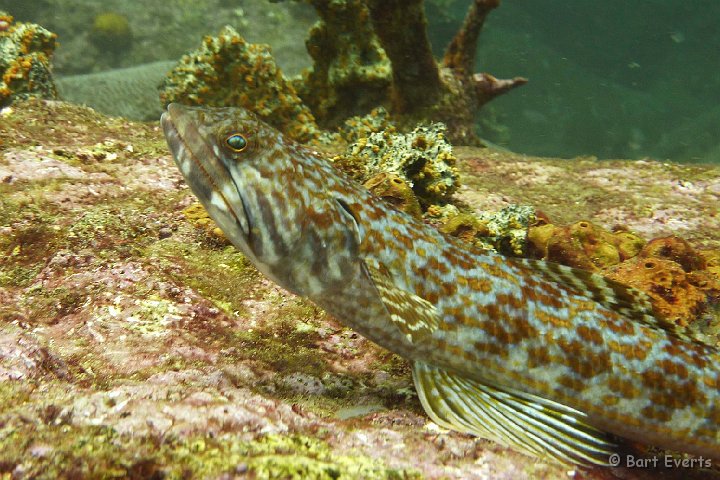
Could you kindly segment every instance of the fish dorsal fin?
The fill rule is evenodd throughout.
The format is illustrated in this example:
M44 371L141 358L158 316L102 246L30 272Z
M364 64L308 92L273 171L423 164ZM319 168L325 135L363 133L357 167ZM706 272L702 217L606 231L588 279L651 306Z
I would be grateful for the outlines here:
M529 259L519 259L518 262L532 270L535 276L567 287L579 294L587 297L609 309L614 311L627 318L644 324L656 329L660 329L681 340L696 343L702 343L710 348L714 348L688 330L654 315L652 303L650 297L643 292L632 287L591 272L555 263Z
M617 447L610 439L608 434L585 423L585 414L562 404L534 395L509 388L483 383L416 361L413 367L413 379L424 409L434 422L444 427L491 439L528 454L564 464L593 465L607 465L611 455Z
M566 286L602 305L629 318L636 319L641 319L646 316L652 316L653 309L650 298L644 293L636 289L585 270L578 269L555 263L530 259L520 259L519 262L531 269L534 273L548 281Z
M413 293L398 287L395 283L387 270L382 266L373 261L368 261L363 264L374 285L392 321L411 343L416 343L429 336L438 328L439 318L437 310L433 304Z

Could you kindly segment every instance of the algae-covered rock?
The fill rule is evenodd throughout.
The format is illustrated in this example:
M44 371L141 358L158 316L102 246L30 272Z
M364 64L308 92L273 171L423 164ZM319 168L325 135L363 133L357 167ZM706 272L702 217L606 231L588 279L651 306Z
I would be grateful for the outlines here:
M40 26L30 23L14 22L13 17L4 12L0 11L0 23L3 27L0 31L0 106L9 105L15 99L25 99L33 97L51 99L57 98L57 94L51 70L51 59L56 46L57 36Z
M363 184L370 192L377 196L382 198L399 210L419 219L422 217L422 210L418 201L410 185L399 176L391 173L382 172L372 177Z
M483 212L479 214L473 212L461 211L456 207L448 208L438 208L434 206L428 209L427 218L439 220L439 231L457 237L482 250L492 250L510 256L521 256L526 254L527 247L528 227L536 221L536 213L534 208L527 206L512 205L495 212Z
M160 88L161 103L165 105L171 102L176 102L193 105L226 106L239 106L253 111L266 121L295 140L305 142L317 137L320 133L312 113L301 101L291 83L286 80L275 62L268 45L247 43L233 28L227 26L215 37L205 37L200 48L183 56L177 66L169 72Z
M720 248L715 250L702 250L697 253L702 256L705 261L707 266L707 270L711 272L720 279Z
M301 78L294 83L304 101L310 108L324 127L336 126L346 118L367 113L387 101L392 77L391 64L373 29L367 4L364 0L345 0L337 1L315 0L311 2L321 18L311 29L305 46L313 60L313 67L304 71Z
M354 143L374 133L379 133L384 131L387 133L396 133L397 129L391 119L389 114L386 109L382 107L377 107L365 115L351 117L345 120L339 131L341 138L350 144Z
M424 207L434 203L446 203L459 186L459 174L455 165L456 159L452 152L452 147L447 141L445 135L446 130L443 124L434 124L428 127L420 126L408 134L395 134L385 131L373 133L350 146L340 162L359 162L365 170L363 181L380 172L392 173L405 179L411 187Z
M364 115L379 107L389 107L395 122L408 132L419 123L442 122L450 126L446 134L455 141L465 144L480 144L475 129L475 113L484 103L526 82L523 78L500 80L486 73L474 73L476 45L485 17L499 2L472 2L468 10L465 23L448 47L448 51L441 65L433 57L426 31L427 21L422 0L387 1L349 0L309 0L321 19L311 28L306 46L314 66L291 80L275 74L276 66L268 50L259 56L255 47L247 49L224 48L223 42L238 43L229 37L237 37L237 33L224 30L212 46L207 39L199 51L189 53L184 65L165 86L164 102L186 98L186 102L195 103L199 100L215 105L240 105L252 109L252 104L259 102L261 111L274 101L272 97L255 98L247 86L248 72L260 67L273 73L255 80L270 80L266 85L258 84L258 89L275 89L282 105L292 104L292 109L303 108L303 112L294 112L307 124L304 131L298 124L296 132L285 124L293 117L283 114L284 119L271 118L259 111L270 122L295 138L304 141L318 138L317 123L325 129L341 128L346 118ZM198 82L183 80L195 76L200 77ZM232 94L234 89L239 89L238 98Z
M488 232L485 236L485 242L490 244L491 248L506 255L516 256L520 256L524 254L526 250L526 242L528 227L535 222L536 214L534 207L519 205L513 205L504 208L498 212L491 213L487 212L480 215L480 219L487 226Z

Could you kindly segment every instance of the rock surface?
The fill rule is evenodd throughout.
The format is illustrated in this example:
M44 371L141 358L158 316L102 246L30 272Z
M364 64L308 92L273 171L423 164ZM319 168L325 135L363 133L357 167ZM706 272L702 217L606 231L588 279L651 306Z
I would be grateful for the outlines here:
M718 478L717 473L692 469L615 469L573 470L543 463L484 440L437 428L425 416L415 394L407 363L345 328L310 303L293 296L263 278L242 255L191 224L183 213L194 201L170 157L158 126L104 117L88 109L58 102L33 101L15 104L0 115L0 473L9 478L313 478L587 479ZM464 185L456 195L477 210L497 210L512 204L533 204L564 224L583 218L608 228L619 222L649 237L679 234L695 247L720 247L720 168L641 162L541 159L484 149L456 148Z

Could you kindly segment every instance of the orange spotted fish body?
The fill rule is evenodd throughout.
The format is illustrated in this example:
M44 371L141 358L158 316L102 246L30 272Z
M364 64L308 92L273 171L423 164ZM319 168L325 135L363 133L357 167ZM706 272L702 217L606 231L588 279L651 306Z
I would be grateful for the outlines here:
M171 103L161 120L170 149L188 184L229 239L268 277L296 294L305 296L366 337L412 362L415 385L426 413L440 425L496 440L532 454L565 463L606 464L615 446L611 434L663 447L720 459L720 355L716 349L694 341L653 317L647 297L637 291L594 274L546 262L507 258L493 253L476 251L395 209L345 177L312 150L292 142L244 109L190 108Z

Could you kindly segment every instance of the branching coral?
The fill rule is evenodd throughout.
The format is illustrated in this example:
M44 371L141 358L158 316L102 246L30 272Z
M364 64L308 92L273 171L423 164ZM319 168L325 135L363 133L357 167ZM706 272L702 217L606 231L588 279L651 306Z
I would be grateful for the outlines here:
M332 1L328 0L311 0L322 20L314 25L305 44L313 61L313 68L305 71L301 80L294 83L299 93L323 126L336 126L349 116L367 113L373 108L385 102L392 79L391 63L373 30L367 6L363 0Z
M496 97L528 81L521 77L516 77L512 79L500 80L487 73L473 73L479 35L484 24L486 16L495 8L499 6L499 0L474 0L466 16L463 26L448 46L443 61L443 66L453 71L467 83L471 85L474 92L476 109Z
M408 113L435 104L439 99L441 92L441 81L437 65L433 57L426 31L426 22L422 0L368 0L368 2L375 31L380 39L383 47L391 60L393 69L392 102L394 111L398 113Z
M391 111L403 121L410 123L427 120L441 121L447 124L450 141L462 143L477 143L474 128L475 113L481 106L493 98L525 83L526 79L518 77L510 80L499 80L487 73L473 73L478 38L487 14L499 5L499 0L475 0L469 9L463 25L449 45L441 66L433 58L426 31L426 21L422 0L367 0L375 32L392 63L393 79L391 90Z

